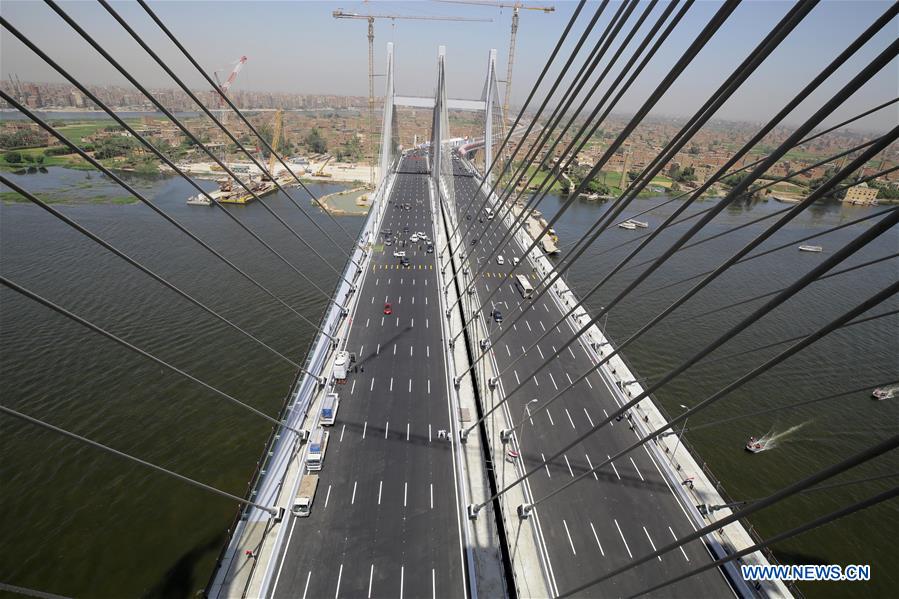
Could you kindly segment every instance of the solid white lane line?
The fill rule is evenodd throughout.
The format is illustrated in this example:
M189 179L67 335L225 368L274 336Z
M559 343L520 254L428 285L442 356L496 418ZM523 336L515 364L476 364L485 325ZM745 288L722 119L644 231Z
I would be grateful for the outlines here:
M593 474L595 480L598 480L598 476L595 470L593 470L593 466L588 454L584 453L588 463L588 465Z
M367 328L369 327L370 319L371 318L367 318L365 326Z
M379 355L380 348L380 344L378 343L376 347L376 355Z
M590 423L591 428L595 426L589 413L585 407L584 410L584 411L589 423Z
M373 306L374 300L374 296L372 296L371 299L371 303Z
M339 442L342 442L346 427L346 425L344 424L341 429L341 433L340 435Z
M546 333L546 329L542 321L543 320L539 321L538 321L544 333L545 331Z
M643 529L653 549L653 551L656 551L656 547L645 526L643 526ZM662 560L660 555L655 557L661 562Z
M435 569L432 568L432 599L436 599L436 576Z
M524 355L525 353L525 349L522 345L521 347L521 354Z
M351 395L353 394L356 382L355 378L351 386Z
M411 393L412 380L410 377L408 385L408 392Z
M609 461L611 462L609 462L613 469L618 479L621 480L621 478L613 462ZM610 456L608 455L607 454L607 459L611 460Z
M407 505L407 497L408 483L404 481L404 497L403 506L406 507Z
M548 408L545 411L547 415L550 422L550 424L554 426L554 421Z
M621 538L629 555L630 558L634 558L630 550L626 540L617 521L617 519L614 519L614 522Z
M525 407L525 411L526 410L528 414L529 420L532 426L534 425L533 419L532 419L530 411L528 406L526 403Z
M546 471L548 477L551 478L551 475L544 455L541 451L541 460L544 464Z
M591 520L590 524L593 534L598 546L602 556L604 557L604 551L599 539L592 521Z
M413 347L411 344L409 349L410 349L409 353L410 357L413 356L414 345Z
M565 374L568 380L570 386L573 382L569 374L566 372Z
M609 416L606 410L604 409L603 408L604 415L605 415L607 419ZM610 421L608 422L609 426L613 427L614 425L614 423Z
M511 357L511 354L509 348L507 344L505 344L505 348L509 357Z
M363 355L364 357L364 345L363 345L361 346L360 347L359 353L360 359Z
M430 508L433 509L434 507L434 498L433 487L433 483L430 483Z
M429 346L426 346L426 357L428 358L430 357Z
M558 391L558 387L556 383L552 374L553 373L548 373L552 383L553 384L556 391Z
M431 392L431 382L429 378L427 381L427 394L430 394Z
M374 376L371 380L370 385L370 392L373 391L374 381L375 381Z
M351 500L351 505L353 505L355 500L355 496L357 488L357 481L354 481L354 485Z
M365 439L367 427L367 421L365 421L364 424L363 432L362 437L363 441Z
M387 421L385 425L385 429L384 438L386 439L388 435L389 427L389 421Z
M393 350L393 354L395 357L397 350L397 345L395 342Z
M392 392L393 390L393 377L391 377L390 380L389 390Z
M541 357L541 359L545 359L542 351L539 346L540 345L535 345L535 346L539 353Z
M370 570L370 577L368 589L368 593L367 595L368 599L371 599L372 592L373 574L374 566L372 562Z
M411 424L407 423L407 431L406 438L407 442L409 441L410 437L410 425Z
M337 587L335 593L335 599L337 599L339 595L340 585L342 577L343 564L341 564L339 570L339 572L337 582Z
M641 481L645 481L645 479L639 469L632 457L631 456L630 460L641 479Z
M576 551L567 525L567 523L563 518L563 523L570 545L573 554L576 555Z
M573 471L569 460L567 457L567 455L563 454L563 456L565 460L571 476L574 477Z
M307 577L304 588L303 599L306 599L310 580L311 576L311 570L307 575Z
M535 385L535 386L539 387L539 381L537 377L535 375L532 379Z
M403 599L404 581L404 566L401 566L400 590L400 599Z
M381 323L382 328L384 326L384 322L385 318L386 317L382 316Z
M429 437L429 443L432 442L432 428L431 424L428 425Z
M686 561L690 561L683 547L683 545L682 544L679 548L681 551ZM672 536L675 541L679 541L673 530L669 525L669 532L670 530Z
M583 379L585 380L588 386L592 391L593 387L588 378Z
M518 371L513 369L513 374L514 374L516 379L516 383L520 385L520 380L517 372Z
M526 319L525 321L525 325L526 323L529 332L532 332L532 329L528 321Z
M379 480L379 487L377 503L379 506L381 503L383 482L383 480L382 479L380 482Z
M570 344L567 348L572 357L576 359L576 357L572 350Z
M329 484L328 489L326 495L324 508L325 507L326 509L328 504L332 486L330 485Z
M426 318L426 328L429 328L429 320L430 319Z

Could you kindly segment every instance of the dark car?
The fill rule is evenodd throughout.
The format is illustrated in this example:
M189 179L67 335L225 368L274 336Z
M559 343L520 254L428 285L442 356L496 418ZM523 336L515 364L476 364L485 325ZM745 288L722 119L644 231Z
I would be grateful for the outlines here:
M472 246L476 245L478 242L478 238L474 237L476 238L472 238L471 243Z
M492 313L492 317L497 324L502 323L503 318L501 313L498 309L494 309Z

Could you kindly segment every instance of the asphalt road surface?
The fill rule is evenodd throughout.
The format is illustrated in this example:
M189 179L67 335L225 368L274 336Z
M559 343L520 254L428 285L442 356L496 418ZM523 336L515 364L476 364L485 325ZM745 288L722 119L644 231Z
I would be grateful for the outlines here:
M402 159L369 269L359 294L346 349L357 354L357 367L339 387L340 405L330 438L310 518L288 517L288 541L276 564L272 596L293 599L343 597L463 598L467 597L458 495L455 483L452 440L440 438L450 426L444 354L442 349L435 254L428 253L426 241L410 242L416 231L433 238L425 158L413 154ZM404 252L409 264L404 267L394 252ZM389 302L391 314L384 314Z
M695 530L648 449L639 448L586 478L537 507L554 579L561 594ZM484 309L493 342L504 328L512 328L494 347L495 359L501 371L519 357L526 354L500 378L503 390L511 391L571 338L575 330L565 322L557 324L563 314L548 293L526 310L526 316L511 324L521 311L522 296L511 279L504 282L502 277L513 269L512 257L523 260L516 272L528 275L537 295L539 278L523 256L524 248L515 241L500 250L506 264L500 265L494 256L475 283L478 296L484 300L498 285L500 289ZM517 431L525 464L529 471L619 407L599 373L594 373L555 401L547 410L534 416ZM636 441L638 437L625 419L606 426L527 479L537 500ZM698 540L580 593L584 597L626 597L656 583L712 561L706 546ZM541 401L528 405L528 410L536 408L596 364L579 342L573 344L508 400L511 416L517 422L525 416L526 404L536 397ZM458 214L468 253L472 256L472 273L477 273L508 228L504 223L476 211L483 201L483 190L466 214ZM733 597L733 592L720 570L711 570L657 592L655 596L700 597ZM456 161L455 189L458 208L462 211L477 190L477 181ZM497 308L505 321L498 325L490 315ZM548 330L549 334L532 351L524 352Z

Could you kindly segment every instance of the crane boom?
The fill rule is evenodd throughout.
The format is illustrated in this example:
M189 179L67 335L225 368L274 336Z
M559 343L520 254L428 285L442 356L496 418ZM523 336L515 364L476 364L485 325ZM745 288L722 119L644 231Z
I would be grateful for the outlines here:
M283 109L278 109L275 114L273 136L271 147L274 150L270 153L270 157L268 165L268 171L272 181L276 180L274 169L275 158L279 142L282 134L283 124Z

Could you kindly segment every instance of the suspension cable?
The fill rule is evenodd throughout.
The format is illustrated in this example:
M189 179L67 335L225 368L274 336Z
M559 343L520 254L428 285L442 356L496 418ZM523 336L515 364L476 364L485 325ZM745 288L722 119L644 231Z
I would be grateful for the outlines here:
M684 5L611 101L609 99L675 7L675 3L671 2L635 51L604 95L560 155L560 160L568 154L570 160L560 168L560 172L567 168L575 154L580 151L617 104L692 6L692 0L688 0ZM490 261L514 236L526 223L529 216L546 195L540 193L546 188L547 176L516 217L511 217L511 223L484 263L472 277L465 290L471 289ZM640 19L604 70L556 140L546 152L538 167L522 188L527 190L540 168L546 167L547 161L581 112L585 108L603 80L648 13L644 11ZM497 209L498 216L493 223L488 223L483 235L506 220L522 197L524 190L519 191L513 201L512 196L515 192L515 185L513 181L501 195ZM463 256L463 264L471 265L471 256ZM492 191L485 197L482 207L489 201ZM597 117L607 102L608 105L602 115ZM571 152L576 144L578 149ZM546 230L552 227L549 223ZM557 175L553 182L559 179Z
M894 212L869 228L816 267L798 279L786 290L746 317L728 331L700 350L680 365L670 370L662 379L621 406L609 416L544 461L549 462L606 425L614 418L622 414L724 344L804 288L812 281L864 247L899 222L899 212ZM716 401L733 390L822 337L834 329L893 295L899 288L898 281L811 335L759 366L674 419L641 441L637 446L657 436L691 414ZM482 503L476 510L492 501L541 468L542 464L530 470ZM579 382L605 362L605 358L574 381ZM560 396L560 392L539 407L534 413L544 408ZM619 457L634 447L614 456ZM507 395L501 403L509 400Z
M240 497L185 476L132 455L118 450L90 439L2 405L0 405L0 412L10 416L67 437L116 456L138 464L177 479L204 490L238 502L244 505L256 508L266 512L273 516L278 516L278 510Z
M190 302L204 311L258 344L284 361L295 367L305 371L299 364L284 355L239 326L150 269L60 212L4 176L0 174L0 182L12 189L36 205L117 256Z
M784 287L775 290L737 301L727 305L685 317L679 320L672 321L670 320L665 323L669 326L675 326L698 319L736 307L750 303L776 294L783 291ZM890 254L825 274L818 278L816 282L822 281L832 277L841 275L884 262L899 257L899 252L895 252Z
M299 431L224 392L127 341L122 338L79 316L57 304L43 297L0 275L0 283L21 294L41 304L132 351L197 384L232 403L247 410L277 426L280 426L300 436Z
M757 417L780 411L795 409L807 405L820 402L844 397L858 393L889 386L899 384L899 380L893 380L888 382L872 385L868 385L850 390L812 399L749 413L746 413L697 425L691 426L684 429L687 432L698 430L715 426L738 420ZM855 324L861 321L855 321L838 328L842 328ZM877 318L884 316L886 314L880 314ZM892 314L896 314L895 310Z
M886 12L835 59L783 109L749 142L718 171L718 175L725 172L744 154L753 146L784 117L788 114L805 98L853 54L869 40L871 36L884 26L894 17L897 10L897 6L893 6ZM607 213L603 214L594 226L595 229L605 218L605 225L597 230L587 244L579 250L569 263L564 266L561 270L557 269L547 274L543 279L541 283L551 276L554 278L531 303L538 301L546 291L561 275L585 250L608 226L611 222L636 195L655 175L673 154L670 150L667 156L664 151L654 160L655 168L652 164L646 168L638 179L634 181L610 209ZM642 242L640 246L622 261L597 284L601 286L635 255L653 239L675 218L682 212L712 184L708 182L694 192L690 199L670 216L661 227L649 235L647 240ZM759 176L762 167L758 167L753 173L754 177L746 177L738 187L743 187L738 191L734 190L719 202L717 206L710 210L710 215L702 222L707 222L735 198L738 193L743 193L750 182ZM549 229L560 215L558 213L528 250L533 248L536 243ZM700 224L691 229L687 236L691 236L704 225ZM645 277L661 264L658 262L640 277ZM771 155L762 161L769 166L773 163ZM758 50L751 55L759 59L764 58ZM498 286L485 301L489 300L498 290ZM789 14L782 20L782 24L790 19L791 15ZM569 199L562 211L569 206L573 199ZM790 141L802 136L795 133ZM868 80L860 75L855 79ZM630 194L622 204L621 200ZM810 130L806 123L806 132ZM707 102L704 109L710 106ZM775 154L779 154L783 146ZM890 53L888 49L884 54ZM793 26L797 23L793 20ZM842 93L846 93L846 87ZM642 177L642 185L639 184ZM637 285L631 285L631 289ZM511 273L504 278L510 277Z
M639 597L655 591L708 570L739 559L744 556L819 527L878 504L899 497L899 485L889 490L835 511L831 512L812 521L782 533L709 563L698 567L686 573L671 578L663 582L641 591L631 597ZM573 590L567 592L559 597L569 596L578 590Z
M819 340L846 322L872 308L899 292L899 281L884 289L799 342L741 376L737 379L685 411L628 447L573 478L561 486L532 501L524 507L530 510L617 459L657 438L664 432L671 429L677 424L720 400L731 392ZM507 486L501 491L496 492L488 501L473 507L475 512L516 485L551 461L556 459L566 451L601 428L613 418L625 412L648 394L644 392L637 398L624 404L622 408L560 451L551 456Z
M330 299L330 295L292 264L271 246L239 220L179 167L128 124L123 119L60 66L23 34L0 15L0 24L15 35L18 39L77 88L88 98L110 116L144 146L182 177L214 205L221 209L228 218L260 243L325 297ZM4 99L59 139L84 157L83 153L73 144L53 131L51 127L20 103L12 101L9 96L0 90ZM193 134L177 122L184 134L196 143L202 145ZM166 114L170 114L163 106L162 108Z
M526 142L526 140L555 91L567 73L576 56L608 4L609 0L603 0L596 11L575 45L567 60L534 116L530 121L509 159L505 163L498 179L504 175L512 159ZM489 167L485 166L486 173L490 173L500 159L503 151L510 141L515 130L548 71L551 64L555 59L575 21L577 16L585 4L585 0L581 0L574 14L559 39L535 84L532 88L524 105L519 113L500 147L496 152ZM447 237L451 239L458 228L458 222ZM485 184L482 180L478 189Z
M43 0L90 45L143 94L217 164L243 188L298 240L312 252L340 277L352 287L352 282L348 280L292 227L280 216L254 191L196 137L151 93L142 85L89 34L52 0ZM220 127L232 140L260 169L263 173L267 172L252 155L233 135L194 95L147 46L148 51L172 77L175 82L189 95L216 125ZM328 239L346 255L346 251L329 236L323 232ZM277 182L273 180L278 189L288 197L291 202L295 202ZM358 263L351 259L358 269ZM131 29L126 24L122 24L127 29ZM146 46L138 37L139 43ZM321 227L316 223L316 227Z
M637 114L607 149L575 192L568 199L524 252L525 256L529 255L543 237L573 203L587 182L595 176L612 155L623 143L662 95L692 60L726 18L721 19L722 13L718 13L706 27L703 32L693 43L666 77L659 85ZM711 117L712 113L706 110L714 100L722 100L734 92L736 88L734 82L747 77L754 70L767 54L763 52L754 52L728 79L699 112L691 120L688 126ZM773 50L772 43L776 45L816 3L815 1L795 6L772 33L768 35L763 43L769 52ZM482 308L498 291L498 285L481 304ZM503 276L503 283L511 276L516 267ZM498 246L491 253L488 260L503 248ZM728 8L734 8L725 3L721 10L726 12ZM474 313L465 326L475 317ZM522 226L520 223L513 234ZM620 206L623 210L626 201ZM624 201L622 196L617 202Z
M853 122L898 102L899 96L862 113L819 132L800 141L797 145L798 147ZM692 191L686 191L647 209L632 215L630 219L636 218L665 206L692 193ZM713 175L709 178L714 182L733 176L762 162L765 158L761 158L753 162L728 172L720 177ZM623 242L598 252L595 256L603 255L627 245L637 242L649 236L649 232ZM711 209L710 208L674 222L669 226L682 223L690 219L695 218ZM805 168L791 173L790 177L805 172ZM568 258L564 257L559 262L563 262Z
M615 355L627 344L660 321L753 249L759 245L819 198L831 192L838 182L847 177L893 141L899 133L899 126L882 137L857 158L793 208L784 216L714 270L711 274L696 285L683 296L646 324L597 366L602 364ZM769 167L761 165L732 190L713 210L676 241L644 271L609 303L600 309L597 314L535 371L522 381L485 415L465 431L469 431L491 412L506 402L513 394L538 373L585 332L666 261L678 249L725 207L727 202L739 193L743 193L751 180L761 175ZM856 90L858 85L871 77L895 56L899 43L895 41L844 87L797 130L765 162L785 152L795 144L794 138L799 139L813 126ZM604 280L615 273L614 269ZM547 331L537 342L547 335Z
M46 131L75 152L83 159L119 185L180 231L199 244L232 269L316 330L333 340L334 337L322 329L304 315L288 304L281 298L201 239L173 218L164 212L143 195L64 136L26 107L0 89L0 97L6 102L13 106ZM0 15L0 22L8 29L12 30ZM189 178L192 183L197 184Z

